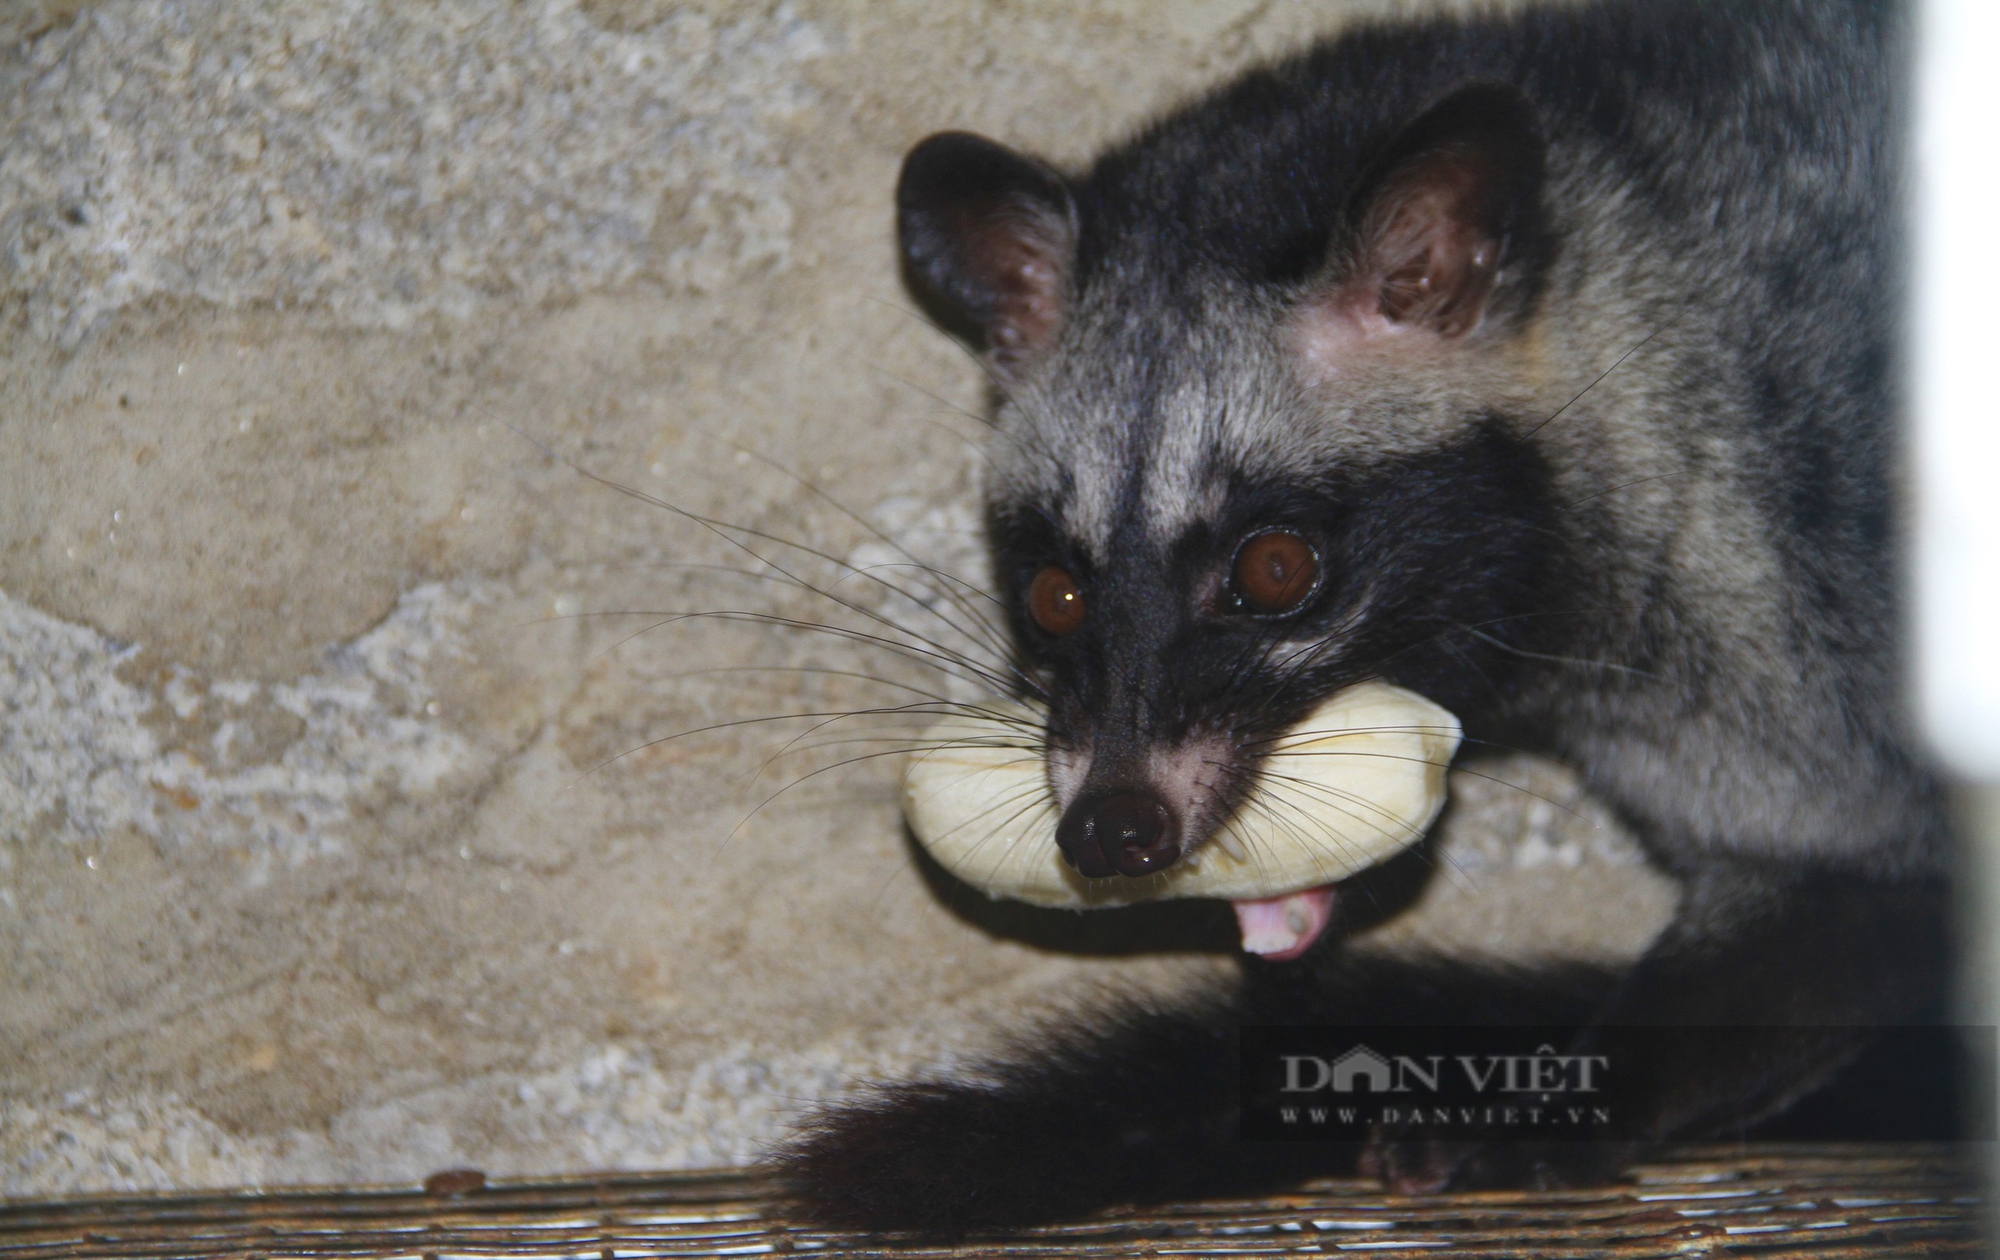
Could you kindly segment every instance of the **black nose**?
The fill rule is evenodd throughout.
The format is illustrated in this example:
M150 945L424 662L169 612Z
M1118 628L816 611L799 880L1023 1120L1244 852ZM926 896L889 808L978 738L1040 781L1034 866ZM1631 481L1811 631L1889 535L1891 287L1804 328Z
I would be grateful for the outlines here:
M1134 878L1170 867L1179 857L1178 824L1172 812L1152 792L1131 790L1078 800L1069 807L1057 828L1057 843L1065 861L1087 878L1104 878L1116 873Z

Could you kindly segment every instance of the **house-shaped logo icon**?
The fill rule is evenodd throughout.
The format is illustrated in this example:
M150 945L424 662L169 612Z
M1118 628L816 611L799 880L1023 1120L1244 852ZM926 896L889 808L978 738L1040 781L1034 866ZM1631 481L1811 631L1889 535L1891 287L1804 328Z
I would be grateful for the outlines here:
M1337 1092L1355 1092L1357 1079L1364 1081L1367 1092L1388 1092L1393 1088L1394 1075L1391 1063L1381 1055L1365 1045L1357 1045L1331 1061L1331 1088Z

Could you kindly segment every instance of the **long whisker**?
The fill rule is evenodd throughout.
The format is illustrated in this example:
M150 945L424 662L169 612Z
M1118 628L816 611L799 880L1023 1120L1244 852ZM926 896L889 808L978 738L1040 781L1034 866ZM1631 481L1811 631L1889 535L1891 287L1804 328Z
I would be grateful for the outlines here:
M783 585L796 589L799 585L796 579L777 571L758 571L713 562L657 561L640 567L698 572L710 572ZM998 605L995 597L948 571L918 562L864 566L844 576L866 576L875 570L911 568L951 584L969 594L981 596ZM964 628L946 618L940 617L950 628L988 647L997 657L1006 655L1009 647L994 628L973 609L974 629ZM914 606L934 616L936 611L920 594L893 588ZM582 619L605 614L591 612L532 619L521 624L539 624L568 619ZM964 605L953 602L963 610Z
M1531 789L1464 764L1460 763L1452 766L1449 773L1480 779L1535 798L1565 812L1580 817L1584 815L1559 801ZM1318 756L1367 756L1416 762L1428 765L1437 764L1425 758L1374 751L1365 753L1348 750L1329 750L1288 751L1280 755L1301 757ZM1528 750L1488 741L1465 738L1461 742L1479 744L1500 751L1533 754Z
M1408 841L1421 838L1423 831L1398 814L1359 794L1299 776L1276 771L1266 765L1264 776L1275 782L1284 783L1292 789L1335 808L1356 822L1401 833ZM1368 823L1367 818L1371 815L1381 820L1376 824Z
M990 685L1004 686L1004 680L970 660L938 650L929 652L912 644L828 623L813 622L750 610L705 610L692 612L640 609L636 610L598 610L547 618L522 624L538 624L566 620L582 621L623 617L649 617L657 620L611 643L597 655L604 656L650 632L684 620L711 619L747 621L815 631L851 641L890 650L912 659L917 655L936 656L944 663L919 661L949 676L965 679L966 675L943 667L946 663L963 669ZM684 671L662 677L677 678L730 671L720 667L708 670ZM889 685L899 685L871 675L856 673L847 675ZM742 670L813 669L818 667L736 667ZM748 577L767 576L729 569ZM835 674L842 671L819 669L822 673Z
M953 677L984 682L998 690L1005 690L1008 680L987 670L976 661L929 646L923 646L847 627L743 609L723 609L686 612L631 611L606 613L597 615L644 615L659 618L619 642L628 642L646 633L686 620L705 620L739 621L818 633L895 652Z
M794 581L799 587L892 630L918 639L922 637L866 608L827 593L733 535L737 533L797 551L849 572L856 572L855 566L816 548L751 527L724 522L681 507L658 496L595 473L543 445L510 424L509 428L579 475L614 492L661 509L696 524L719 539ZM1006 667L1016 675L1016 683L1033 689L1040 685L1007 662ZM908 593L876 575L862 575L907 599ZM936 643L925 640L938 653L963 657ZM967 657L962 663L973 665Z
M698 523L791 581L798 587L878 624L924 643L940 652L955 656L970 666L972 659L871 610L834 595L828 590L813 585L755 549L723 532L736 531L765 542L794 550L871 582L936 614L902 587L817 548L761 530L699 516L637 491L629 491ZM1039 691L1038 682L1019 670L1004 655L1001 662L1018 684ZM968 633L946 618L939 618L963 635ZM981 665L982 671L996 678L996 672Z
M1012 729L1030 740L1030 744L1017 744L1014 739L1004 736L960 736L949 742L954 746L981 747L1033 747L1040 751L1040 727L1030 720L993 711L974 702L943 701L938 710L921 710L913 706L908 712L932 718L957 714L977 719L986 725ZM821 730L837 722L856 717L880 715L864 710L833 715L795 736L770 755L752 778ZM822 741L805 747L820 747L839 742L857 742L907 738L903 736L886 736L868 737L857 736L839 741Z
M997 658L1005 658L1009 653L1009 647L998 628L973 612L974 624L970 629L939 613L934 606L915 596L905 596L919 608L943 622L951 629L989 651ZM871 577L885 570L915 569L925 574L955 582L960 580L920 562L907 561L863 566L838 579L827 588L830 593L850 576ZM961 612L969 612L955 595L940 591L939 596ZM991 601L992 596L978 592Z
M952 745L904 745L847 757L800 775L766 797L747 813L723 840L724 846L736 836L751 818L782 796L805 783L824 774L881 758L904 756L925 751L936 751Z
M1468 627L1461 627L1465 632L1499 650L1524 658L1577 667L1608 670L1648 678L1657 677L1653 672L1615 662L1569 657L1535 652L1508 644L1503 641Z
M623 751L594 765L566 786L564 790L612 764L646 750L682 739L728 729L769 724L784 721L850 717L864 715L926 712L932 708L929 701L905 706L887 706L871 709L786 713L728 720L685 730L650 740Z
M1530 438L1565 413L1578 401L1606 379L1635 354L1668 328L1673 326L1673 320L1656 329L1623 354L1590 383L1527 434Z
M851 679L905 691L942 704L962 704L944 695L901 681L853 670L844 670L818 666L754 666L722 666L674 672L655 676L659 681L676 681L716 675L751 673L786 673Z
M1255 816L1302 848L1332 854L1325 835L1328 829L1324 819L1288 800L1267 781L1259 768L1211 763L1228 777L1249 787L1238 808L1246 817ZM1235 832L1261 874L1267 872L1266 857L1271 844L1254 829ZM1277 811L1281 807L1293 817L1281 817ZM1336 832L1332 838L1337 842L1345 842Z
M900 543L812 481L760 452L750 449L719 435L709 434L712 440L718 441L759 462L788 479L831 507L903 558L911 567L936 576L949 576L918 559ZM993 627L973 611L965 608L947 591L943 596L962 612L970 613L979 627L990 632ZM969 631L947 618L941 618L955 630L973 637ZM979 592L997 607L998 603L990 594Z

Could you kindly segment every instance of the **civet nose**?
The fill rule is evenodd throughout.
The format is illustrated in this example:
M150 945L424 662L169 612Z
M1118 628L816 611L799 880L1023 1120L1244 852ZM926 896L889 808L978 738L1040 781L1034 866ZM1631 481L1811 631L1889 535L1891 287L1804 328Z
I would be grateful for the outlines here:
M1075 801L1058 824L1056 839L1065 861L1087 878L1104 878L1116 873L1132 878L1169 868L1180 856L1178 825L1173 813L1152 792L1129 790Z

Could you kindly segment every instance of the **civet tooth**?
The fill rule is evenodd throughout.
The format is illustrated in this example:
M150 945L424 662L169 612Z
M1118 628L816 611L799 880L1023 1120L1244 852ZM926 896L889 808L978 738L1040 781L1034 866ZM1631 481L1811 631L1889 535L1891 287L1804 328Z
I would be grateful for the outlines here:
M1055 843L1056 808L1038 747L1044 716L1037 708L1009 700L991 700L938 722L922 736L905 775L904 810L915 836L945 869L991 896L1065 908L1113 906L1164 898L1262 899L1329 884L1392 856L1420 839L1445 803L1445 772L1462 738L1455 715L1417 694L1380 682L1365 682L1336 693L1274 744L1250 800L1200 850L1154 876L1084 879L1064 862Z

